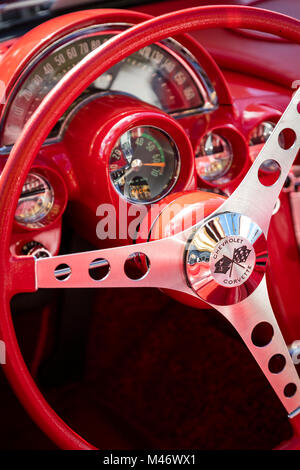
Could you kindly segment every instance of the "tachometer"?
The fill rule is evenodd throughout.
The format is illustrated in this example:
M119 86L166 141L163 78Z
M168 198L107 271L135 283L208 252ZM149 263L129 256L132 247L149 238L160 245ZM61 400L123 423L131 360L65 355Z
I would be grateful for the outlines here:
M155 201L166 195L173 187L177 179L179 168L179 156L177 148L172 139L164 132L158 128L147 126L133 128L122 135L116 144L112 152L109 163L110 178L117 191L128 200L132 202L147 203Z

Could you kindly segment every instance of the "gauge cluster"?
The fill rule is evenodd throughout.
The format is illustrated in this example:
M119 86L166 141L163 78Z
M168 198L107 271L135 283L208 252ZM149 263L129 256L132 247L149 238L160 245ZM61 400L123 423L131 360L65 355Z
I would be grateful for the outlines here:
M248 133L243 134L234 126L225 126L216 128L212 127L210 131L203 134L198 140L195 146L195 162L199 183L199 187L205 189L204 185L216 191L220 189L229 190L229 194L234 187L236 179L240 180L243 174L250 166L256 158L273 131L279 118L279 115L271 116L266 119L260 121L253 126ZM272 175L277 174L278 168L274 166L273 160L264 163L261 168L262 176L265 182L272 179ZM281 146L284 147L284 137L281 136Z
M75 218L83 230L95 230L98 204L108 202L116 207L120 200L131 207L142 205L148 210L150 205L164 199L170 192L193 191L197 189L228 195L235 189L273 131L280 114L279 110L256 110L248 124L242 121L249 111L236 107L223 75L210 57L200 46L187 37L167 40L144 47L120 62L100 76L84 91L58 121L43 145L38 161L31 169L24 184L15 213L15 251L19 254L46 256L56 253L59 245L61 222L67 203L78 212ZM43 46L23 58L19 55L22 48L16 46L12 53L22 65L12 80L6 102L1 110L0 131L0 158L6 159L26 124L46 96L66 74L90 53L130 26L132 22L110 21L96 25L88 21L73 26L70 18L70 27L50 34L48 40L42 25L38 37L45 36ZM110 122L112 109L119 120L128 112L124 126L107 125L105 151L96 145L107 122ZM262 170L267 179L276 169L267 161ZM0 64L4 73L12 67L8 59ZM43 236L52 233L51 244ZM134 124L130 116L135 114L139 117ZM28 47L34 43L29 33ZM146 114L152 118L141 119Z
M212 83L193 52L203 58L205 64L214 67L200 47L190 49L172 39L147 46L117 64L95 80L62 116L47 138L43 147L44 152L63 141L70 122L75 114L91 100L110 94L123 95L151 105L175 118L210 112L217 108L217 95ZM53 27L52 37L46 27L40 26L41 33L29 32L22 40L21 48L12 46L10 52L16 63L13 68L10 59L2 61L2 76L7 73L8 92L6 102L1 106L0 137L0 152L4 162L26 124L45 97L66 74L91 52L120 32L131 26L126 22L113 22L93 24L87 19L72 27L72 17L69 26L60 32ZM174 188L180 176L184 182L179 188L190 187L190 169L186 168L180 175L181 155L173 138L165 129L153 126L136 126L119 137L107 162L109 183L117 195L132 204L150 204L164 197ZM37 253L42 256L57 252L58 247L54 238L59 239L61 219L70 195L68 185L74 189L77 183L76 176L71 169L73 162L62 171L52 154L46 165L34 166L27 176L15 213L14 242L14 252L21 254ZM55 233L52 242L47 244L43 238L44 233ZM44 45L36 49L33 37ZM136 14L127 13L128 17L132 20ZM41 37L50 38L40 42ZM28 52L22 57L23 50ZM139 14L136 21L141 21ZM9 75L10 68L12 79Z

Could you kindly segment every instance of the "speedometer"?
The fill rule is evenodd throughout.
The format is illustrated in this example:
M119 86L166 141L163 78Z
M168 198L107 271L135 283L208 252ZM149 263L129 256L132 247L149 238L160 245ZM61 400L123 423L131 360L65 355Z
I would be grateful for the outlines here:
M213 86L205 87L209 81L204 73L201 75L199 66L196 71L188 60L186 55L182 56L182 47L179 52L171 49L171 43L176 50L176 42L169 40L163 44L153 44L142 49L117 64L96 80L78 100L82 99L87 95L109 91L126 93L132 95L169 113L178 113L188 110L199 110L205 107L214 107L215 103L211 101ZM45 50L28 65L16 85L6 105L1 127L1 146L10 146L16 141L27 121L37 108L42 100L63 76L90 52L100 46L106 41L123 29L99 26L79 31L50 46ZM61 121L53 130L49 137L58 138L61 126Z

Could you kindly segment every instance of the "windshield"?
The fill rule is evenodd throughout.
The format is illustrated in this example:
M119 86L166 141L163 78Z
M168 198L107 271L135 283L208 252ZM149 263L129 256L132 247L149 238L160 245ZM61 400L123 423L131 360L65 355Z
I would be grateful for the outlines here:
M75 10L81 10L95 8L111 7L116 8L125 8L147 2L144 0L112 0L50 0L8 0L0 1L0 40L4 40L21 35L36 26L42 22L62 14L71 12Z

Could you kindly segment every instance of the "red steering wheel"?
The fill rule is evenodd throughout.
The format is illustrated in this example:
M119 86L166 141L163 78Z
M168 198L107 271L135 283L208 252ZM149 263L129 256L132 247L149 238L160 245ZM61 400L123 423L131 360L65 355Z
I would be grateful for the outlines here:
M2 222L0 226L0 271L2 290L0 313L0 338L5 342L7 362L3 368L19 400L41 429L60 447L66 449L94 449L93 445L89 444L72 430L60 419L42 396L26 367L19 348L12 321L10 309L10 300L16 293L34 291L40 287L63 287L90 286L91 281L85 274L84 265L93 259L101 257L110 260L111 274L103 286L153 286L179 290L201 298L220 310L236 327L285 407L296 428L300 432L299 418L300 394L299 378L287 350L270 305L266 291L262 263L257 262L265 251L265 240L274 203L282 187L285 178L299 147L296 134L294 144L288 149L278 149L274 140L283 129L281 119L274 132L275 137L270 139L238 189L214 214L211 225L233 214L248 220L257 231L257 238L251 240L241 233L244 249L254 253L249 263L251 273L234 288L230 288L211 274L211 284L205 284L200 270L190 267L187 257L184 265L182 256L196 240L207 233L207 223L183 236L142 244L140 249L150 258L151 268L149 274L138 284L125 278L121 263L122 257L126 257L133 251L130 246L73 255L36 260L32 257L12 257L9 249L14 217L18 199L27 175L42 144L57 121L77 97L100 75L124 58L146 46L174 35L198 29L215 28L242 28L271 33L300 44L300 22L287 16L253 8L232 6L202 7L179 11L149 20L130 29L111 39L104 45L91 53L67 74L47 96L28 122L12 150L0 180L0 210ZM277 151L276 158L281 167L281 175L276 183L269 189L260 184L256 176L260 164L273 150ZM255 328L264 322L273 330L269 342L264 349L254 341ZM72 266L72 277L62 285L55 279L54 270L62 262ZM283 356L284 364L281 372L273 375L268 363L275 354ZM299 99L297 93L285 114L285 120L292 119L295 114L295 100ZM161 271L165 247L168 254L168 263ZM262 204L251 205L255 193L256 201L261 200ZM254 181L254 189L249 190L249 182ZM216 254L218 247L214 246L212 255ZM212 265L203 268L212 270ZM187 247L183 252L182 245ZM173 260L170 264L170 253Z

